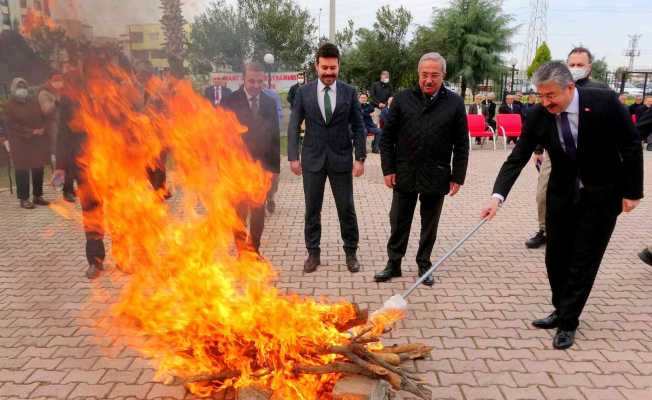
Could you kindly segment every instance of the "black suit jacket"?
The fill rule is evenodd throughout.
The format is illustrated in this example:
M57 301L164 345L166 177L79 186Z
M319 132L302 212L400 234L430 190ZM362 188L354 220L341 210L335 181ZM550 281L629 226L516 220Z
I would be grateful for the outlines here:
M380 146L383 175L396 174L396 189L405 192L445 194L449 192L451 182L464 184L468 162L469 150L468 128L464 101L460 96L442 86L434 99L425 99L419 88L403 90L395 96L384 126Z
M258 116L254 116L252 112L244 89L240 88L222 101L222 106L231 110L235 113L239 121L249 129L244 135L243 139L251 155L255 160L260 161L264 168L269 171L275 173L280 173L280 132L278 119L275 103L273 99L261 92L259 102L259 111Z
M586 195L600 204L609 215L618 215L622 210L622 198L639 199L643 197L643 167L642 150L637 132L626 109L619 102L615 92L597 89L588 89L578 88L579 96L579 116L577 160L573 162L567 155L560 140L554 114L550 114L543 106L539 105L529 113L520 139L501 169L494 186L494 192L506 197L514 184L521 171L530 159L532 153L539 144L546 149L550 157L552 168L548 186L547 209L551 211L573 204L576 198L578 177L583 185Z
M204 92L204 97L208 99L211 103L211 104L215 105L215 87L216 86L212 85L206 88ZM221 100L222 102L233 93L230 89L226 87L222 87L222 98Z
M511 111L506 103L502 103L499 108L499 114L522 114L522 105L515 102L512 105L512 109Z
M334 172L351 172L353 163L353 158L352 154L355 149L355 160L364 160L366 155L366 137L361 108L355 88L337 80L336 102L331 122L327 125L319 108L317 94L317 81L315 80L299 88L294 99L288 130L288 161L295 161L301 159L303 169L313 172L321 171L325 167ZM305 133L300 157L299 134L301 125L305 120Z

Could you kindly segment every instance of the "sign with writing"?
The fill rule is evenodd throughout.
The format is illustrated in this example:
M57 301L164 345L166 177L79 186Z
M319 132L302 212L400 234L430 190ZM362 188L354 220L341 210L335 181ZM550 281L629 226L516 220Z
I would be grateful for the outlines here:
M272 89L279 91L286 91L297 82L298 71L296 72L275 72L271 73L271 77ZM213 75L221 77L227 81L227 87L234 90L238 89L243 83L243 73L216 73ZM267 73L265 78L268 78Z

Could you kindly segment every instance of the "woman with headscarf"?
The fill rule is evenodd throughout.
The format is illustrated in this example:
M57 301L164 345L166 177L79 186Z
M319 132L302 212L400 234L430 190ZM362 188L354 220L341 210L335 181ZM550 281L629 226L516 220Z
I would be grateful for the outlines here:
M39 103L36 98L30 96L27 82L21 78L15 78L11 85L11 97L5 108L5 118L8 138L15 171L17 194L21 208L32 209L37 205L48 206L49 202L43 199L43 182L44 166L49 162L50 146L50 139L46 134L46 119L42 113ZM31 175L33 201L30 201L30 171Z

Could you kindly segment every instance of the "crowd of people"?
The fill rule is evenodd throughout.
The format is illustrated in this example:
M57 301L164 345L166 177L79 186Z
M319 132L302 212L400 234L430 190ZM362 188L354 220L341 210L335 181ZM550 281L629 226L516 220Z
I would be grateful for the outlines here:
M429 287L435 282L428 273L445 197L456 195L465 183L470 147L466 114L480 114L491 127L497 114L520 114L525 124L499 174L489 203L481 212L481 218L493 219L525 165L533 159L540 171L537 192L539 232L525 243L528 249L546 245L546 265L551 289L553 313L532 323L542 329L558 328L552 344L560 350L572 346L579 321L619 214L634 210L643 196L643 170L641 138L652 134L652 111L644 109L647 98L626 109L613 90L591 79L592 54L585 48L574 48L569 54L566 63L552 62L543 65L533 77L538 94L510 93L499 106L494 93L478 94L467 110L463 98L443 85L446 74L446 59L436 52L425 53L417 64L418 86L395 91L386 70L366 94L339 79L340 54L336 45L323 43L314 57L317 79L308 82L302 74L286 96L292 111L287 129L289 169L302 179L305 203L304 238L307 252L303 272L314 273L321 265L321 216L327 179L331 187L339 221L346 266L352 274L362 269L357 253L360 240L353 187L354 178L364 175L368 135L373 136L372 153L379 153L385 186L393 192L389 218L391 230L386 248L387 264L373 276L376 282L385 282L401 276L416 205L420 206L421 229L415 265ZM91 179L78 161L86 136L70 123L78 105L65 94L63 76L55 72L34 97L30 95L28 83L18 77L11 86L11 97L4 114L9 150L14 160L19 205L26 209L49 204L43 197L43 167L55 158L53 181L64 185L64 200L75 202L74 183L83 188ZM267 213L273 213L281 165L280 128L283 117L279 98L273 88L267 87L263 65L255 62L245 63L242 86L232 92L218 74L203 95L215 107L231 110L248 130L242 138L253 159L274 177L265 204L240 204L237 211L246 230L234 232L235 247L259 252ZM96 278L104 268L104 231L101 223L102 201L80 190L86 232L87 278ZM166 188L165 152L161 153L157 167L148 172L152 188L165 200L172 195ZM144 91L134 106L144 108L148 102L157 102ZM652 265L652 253L647 247L640 258ZM142 68L136 75L145 83L150 72ZM84 74L84 69L71 69L68 74ZM30 202L30 173L33 188Z

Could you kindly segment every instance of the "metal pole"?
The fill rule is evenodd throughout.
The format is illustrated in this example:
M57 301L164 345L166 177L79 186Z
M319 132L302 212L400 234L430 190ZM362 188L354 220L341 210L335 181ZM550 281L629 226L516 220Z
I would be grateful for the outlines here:
M645 99L646 95L646 92L648 80L648 76L649 72L645 72L644 84L643 89L643 96Z
M425 279L429 276L445 261L458 249L477 231L489 220L484 219L479 223L469 232L451 249L434 264L433 264L429 270L420 277L410 288L406 290L402 296L405 299L407 299L411 293L419 287Z
M510 93L513 93L514 89L514 85L515 69L515 65L512 65L511 83L510 86Z
M620 90L619 94L623 94L624 93L626 77L627 76L627 72L625 71L622 72L621 81Z
M329 25L329 41L334 42L335 38L336 30L336 0L330 0L330 4Z

